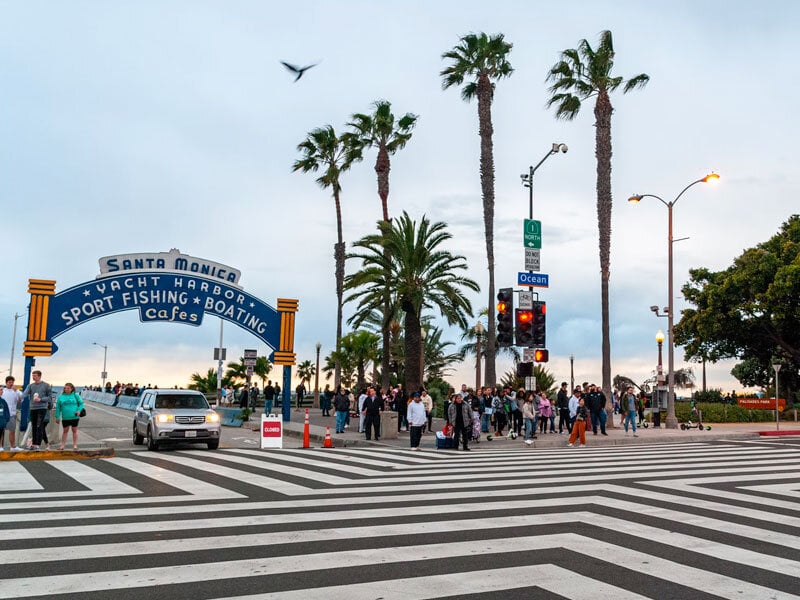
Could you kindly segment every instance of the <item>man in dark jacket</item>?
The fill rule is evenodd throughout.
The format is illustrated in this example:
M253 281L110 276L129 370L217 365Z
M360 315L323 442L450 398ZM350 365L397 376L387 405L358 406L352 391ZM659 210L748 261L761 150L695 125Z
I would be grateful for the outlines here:
M559 434L562 434L565 428L570 435L571 433L572 426L569 414L569 395L567 391L567 382L562 382L561 387L558 393L556 402L559 414Z
M366 439L370 441L372 432L374 429L375 441L379 440L380 432L380 420L383 409L383 400L377 396L374 387L370 386L367 388L366 397L362 406L362 412L364 415L364 430L366 435Z
M607 435L606 430L606 423L607 417L605 409L606 398L603 392L597 388L596 384L591 384L589 393L586 396L586 401L591 417L593 434L597 436L598 422L600 429L602 435Z
M336 433L344 433L345 425L347 417L349 414L350 405L349 394L339 386L338 386L333 398L333 402L336 415Z
M453 447L457 449L459 444L459 439L463 438L463 451L469 451L468 442L471 435L472 423L472 408L463 398L460 394L456 393L451 398L451 402L448 407L448 421L453 427Z

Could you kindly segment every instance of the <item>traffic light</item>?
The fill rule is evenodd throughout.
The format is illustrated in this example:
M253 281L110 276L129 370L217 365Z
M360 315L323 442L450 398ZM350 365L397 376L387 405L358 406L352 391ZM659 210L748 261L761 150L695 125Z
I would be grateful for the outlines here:
M497 334L496 339L498 347L510 347L513 341L513 324L512 320L513 308L513 288L501 288L497 295Z
M516 337L515 346L530 347L533 339L532 334L532 328L533 312L528 309L516 309L515 314L515 329Z
M533 301L532 318L532 340L530 344L530 347L542 348L546 346L546 302L542 301Z
M527 377L533 377L533 362L521 362L516 364L516 375L518 378Z
M548 362L549 358L549 350L539 348L534 351L534 361L538 363Z

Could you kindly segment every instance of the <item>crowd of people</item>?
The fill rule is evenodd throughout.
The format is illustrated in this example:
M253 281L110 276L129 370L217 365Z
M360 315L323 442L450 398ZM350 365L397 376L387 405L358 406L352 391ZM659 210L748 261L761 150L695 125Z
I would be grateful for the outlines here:
M78 429L80 418L86 415L83 401L72 383L68 382L64 384L62 392L56 395L51 385L43 380L41 371L35 369L31 374L32 381L21 391L16 387L14 376L7 376L0 397L0 451L4 451L5 435L8 434L10 451L17 452L24 449L34 451L52 449L47 433L47 429L51 419L61 426L61 439L56 441L59 450L64 450L70 433L72 441L72 450L78 450Z

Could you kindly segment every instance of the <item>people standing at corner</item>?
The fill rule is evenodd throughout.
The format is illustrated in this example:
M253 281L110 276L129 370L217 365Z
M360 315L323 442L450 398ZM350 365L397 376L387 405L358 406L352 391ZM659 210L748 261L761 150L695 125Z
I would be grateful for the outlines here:
M3 428L0 428L0 452L4 443L4 431L8 431L9 435L9 450L14 451L22 450L16 444L17 414L23 398L22 394L15 386L15 377L8 375L5 380L5 387L3 387L0 396L7 406L8 410L8 419Z
M302 381L295 389L296 397L296 410L301 410L303 407L303 403L305 395L306 389Z
M72 450L78 450L78 426L81 413L84 409L84 404L81 397L77 393L73 384L68 382L64 384L63 391L58 397L56 402L55 417L57 423L63 420L61 441L59 450L64 450L69 430L72 429Z
M489 428L492 421L492 412L493 412L491 391L489 387L484 387L483 392L480 396L481 404L482 408L481 413L481 433L489 433Z
M336 413L336 433L344 433L345 425L348 414L349 416L350 402L349 394L345 393L340 384L336 390L333 399L334 408Z
M578 405L576 411L576 415L571 435L569 439L568 446L572 447L578 438L580 441L580 447L585 447L586 443L585 438L586 422L589 417L589 413L585 405L584 399L581 395L578 400Z
M410 447L418 452L423 430L427 419L425 412L424 406L421 402L421 398L419 393L413 393L412 400L407 407L407 416L410 433Z
M522 411L525 428L525 445L532 445L535 438L537 416L534 401L534 392L527 392L525 395Z
M32 450L39 450L44 436L45 419L53 405L52 390L50 384L41 380L42 375L41 371L36 370L31 373L33 381L26 388L23 392L23 398L28 398L30 403L29 407L32 432Z
M624 423L625 435L628 436L628 426L630 422L632 429L633 437L638 437L636 426L637 416L637 399L632 386L629 386L625 395L622 396L620 404L620 410L624 415Z
M370 386L367 388L366 397L362 406L362 413L364 416L364 429L367 441L371 439L371 434L374 430L374 438L377 442L380 438L380 420L383 409L383 399L378 396L374 387Z
M271 380L269 380L263 391L264 399L264 413L268 415L272 413L275 396L275 389L272 384Z
M539 404L540 419L539 426L539 430L542 435L548 432L548 423L552 414L552 407L550 402L544 392L541 392L539 396L540 397Z
M470 406L458 392L451 396L451 402L448 407L448 421L453 427L453 434L454 438L453 447L457 449L461 438L463 445L463 451L470 451L468 443L472 428L472 410Z
M582 395L582 391L580 385L574 389L572 396L569 399L568 403L568 407L570 424L570 435L574 427L574 423L576 418L577 411L579 404L579 400Z
M424 406L426 411L427 425L427 431L430 432L432 431L432 424L434 405L433 398L429 396L426 390L422 389L420 392L421 401Z
M239 399L239 405L242 410L248 408L248 399L249 395L247 386L244 386L240 392Z
M598 424L602 435L607 435L606 430L606 424L607 416L605 410L606 398L602 391L598 390L596 384L590 384L589 388L589 392L585 397L585 403L588 408L591 420L593 434L597 436Z
M333 391L330 389L330 385L326 384L324 389L322 393L321 400L322 416L331 416L330 411L331 411L332 399L334 395Z

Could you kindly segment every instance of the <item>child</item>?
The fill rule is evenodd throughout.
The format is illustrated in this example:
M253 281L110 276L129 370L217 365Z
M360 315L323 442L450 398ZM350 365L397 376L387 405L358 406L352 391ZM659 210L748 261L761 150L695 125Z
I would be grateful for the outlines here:
M588 412L585 406L585 402L582 395L578 400L578 406L575 420L572 432L569 441L568 446L572 447L577 438L580 437L580 447L586 447L585 437L586 423Z

